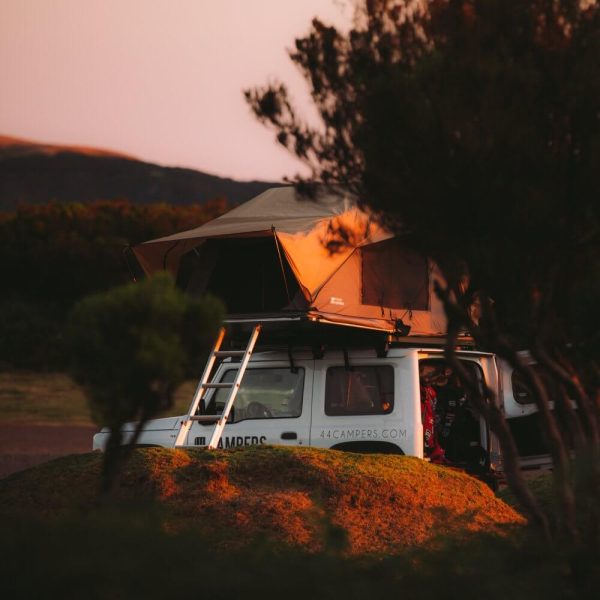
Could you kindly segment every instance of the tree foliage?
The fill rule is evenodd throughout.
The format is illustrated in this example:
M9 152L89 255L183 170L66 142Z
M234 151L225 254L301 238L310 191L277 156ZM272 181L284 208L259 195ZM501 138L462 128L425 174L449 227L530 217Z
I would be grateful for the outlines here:
M175 287L171 277L164 273L138 283L132 283L87 297L77 304L69 320L69 338L71 354L71 372L76 382L83 386L89 399L93 418L97 424L110 428L110 437L106 449L103 478L105 491L111 488L123 452L121 446L124 441L121 429L126 422L137 421L137 428L128 442L130 448L135 445L146 422L171 406L173 391L184 378L186 362L201 360L199 356L212 339L222 319L223 309L221 303L209 297L199 300L192 299Z
M64 341L64 322L73 305L86 295L126 283L133 276L128 267L134 266L124 250L128 244L134 245L153 238L198 226L224 212L227 206L224 201L213 201L203 205L175 206L160 204L139 206L126 201L101 201L88 204L73 203L67 204L23 205L13 212L0 213L0 279L3 283L0 298L0 367L37 369L42 368L65 369L67 360Z
M227 209L225 201L215 201L204 205L176 206L157 204L140 206L127 201L99 201L88 204L71 203L67 204L23 205L14 212L0 214L0 248L3 258L0 268L0 277L4 283L6 294L57 305L63 313L70 310L76 300L88 294L130 281L130 274L123 258L123 249L129 244L133 245L180 230L197 226L221 214Z
M574 0L520 0L509 3L498 0L420 2L416 1L370 0L358 8L356 27L345 35L315 20L309 36L298 40L291 57L305 75L322 120L322 128L312 128L299 120L283 84L247 91L247 97L259 118L275 127L278 140L312 167L311 180L345 185L357 192L362 201L381 213L397 227L414 233L418 243L444 265L456 288L463 274L460 261L467 261L471 277L494 297L498 310L514 336L522 343L530 332L532 289L556 298L559 322L583 337L600 329L597 311L581 312L593 306L574 291L577 286L591 286L590 267L598 275L598 254L591 242L597 241L600 145L599 136L600 60L599 13L596 3L584 10Z
M284 83L246 91L247 99L259 119L274 128L278 141L311 167L311 178L295 182L310 193L315 182L348 187L382 220L440 263L449 286L438 291L446 303L449 320L449 359L457 332L468 328L481 347L498 353L520 372L535 391L557 477L561 510L558 528L572 540L586 535L600 544L600 517L597 506L600 493L600 406L598 352L600 324L596 307L600 298L599 212L600 182L600 9L594 0L366 0L358 5L354 25L346 34L315 20L308 36L297 40L291 57L306 78L321 120L320 126L308 126L297 115ZM546 522L520 478L514 441L495 402L493 390L485 390L479 406L502 441L508 476L533 520L547 530ZM550 401L567 413L567 429L580 459L576 470L569 463L569 442L558 427ZM550 378L547 386L516 352L516 348L529 348ZM597 505L587 513L593 525L577 524L576 507ZM578 411L569 410L575 400Z

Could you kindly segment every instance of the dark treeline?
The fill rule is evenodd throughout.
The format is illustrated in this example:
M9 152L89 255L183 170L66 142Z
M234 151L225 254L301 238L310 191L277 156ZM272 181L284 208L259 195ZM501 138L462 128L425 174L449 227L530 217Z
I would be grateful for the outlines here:
M15 212L0 212L0 368L60 369L64 366L63 327L66 317L76 301L89 294L129 281L131 276L123 255L124 247L197 226L223 213L227 207L225 200L216 200L202 205L174 206L165 204L135 205L127 201L100 201L87 204L74 203L66 204L53 203L21 206Z

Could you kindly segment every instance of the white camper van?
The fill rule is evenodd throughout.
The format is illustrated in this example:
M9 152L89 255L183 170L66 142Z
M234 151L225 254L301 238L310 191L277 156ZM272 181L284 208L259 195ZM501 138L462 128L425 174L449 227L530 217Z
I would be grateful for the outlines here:
M225 448L263 444L316 447L361 452L393 453L428 458L422 421L422 386L427 385L436 391L438 406L440 445L444 449L443 463L457 466L485 478L501 473L501 459L497 441L476 411L445 359L441 348L418 346L406 342L393 345L382 352L368 345L347 347L332 346L324 348L256 351L249 358L233 403L214 447ZM243 356L225 358L216 368L202 394L202 382L199 387L200 401L192 407L188 427L181 433L188 417L184 415L154 420L148 423L138 442L141 446L188 447L208 447L219 418L224 415L227 401L243 363ZM463 349L458 355L463 364L481 381L497 391L501 403L500 378L494 355ZM104 430L94 437L94 449L103 449L109 433ZM125 427L125 431L134 432L133 423ZM325 337L331 339L335 334L328 332Z
M306 445L347 450L400 453L423 458L430 456L480 474L493 474L501 470L499 445L475 410L442 354L446 320L442 304L434 292L435 282L445 285L437 265L408 246L402 236L386 230L350 196L340 193L320 195L316 200L302 199L291 186L272 189L197 228L140 244L132 249L138 267L146 276L166 269L176 277L177 285L193 296L211 293L226 302L230 328L260 325L271 332L254 350L255 339L245 350L214 350L187 415L148 422L140 440L141 445L231 447L258 444ZM494 356L464 347L458 357L477 379L493 390L506 415L521 423L535 412L521 393L514 396L510 370L499 366ZM438 403L423 426L422 397L428 395ZM102 448L108 436L104 431L94 437L94 448Z

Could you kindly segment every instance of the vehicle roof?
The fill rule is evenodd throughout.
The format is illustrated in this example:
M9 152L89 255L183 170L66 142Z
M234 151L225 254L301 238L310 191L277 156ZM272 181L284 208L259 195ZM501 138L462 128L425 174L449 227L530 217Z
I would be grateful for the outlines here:
M423 357L438 357L443 358L444 354L444 350L440 348L432 348L416 346L414 347L396 347L390 348L385 356L379 358L386 359L401 358L415 353ZM251 358L251 363L273 361L290 361L290 355L287 351L277 350L267 350L265 351L255 351ZM346 351L349 358L378 358L375 349L365 348L348 348ZM294 360L310 360L314 359L314 355L312 351L308 349L292 350L292 356ZM493 356L494 354L472 350L456 350L459 357L472 358ZM338 349L333 349L324 351L324 359L336 359L343 358L344 354L344 350Z

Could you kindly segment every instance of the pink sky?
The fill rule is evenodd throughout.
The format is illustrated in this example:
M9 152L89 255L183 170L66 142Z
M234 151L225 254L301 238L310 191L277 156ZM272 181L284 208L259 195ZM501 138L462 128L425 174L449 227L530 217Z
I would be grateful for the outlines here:
M243 98L242 89L277 79L287 82L307 117L312 118L305 84L286 54L295 38L306 33L315 14L326 22L346 26L353 15L349 3L336 0L0 0L0 133L44 142L94 146L117 150L159 164L189 167L240 179L277 179L296 173L301 166L284 150L275 144L273 134L255 120Z

